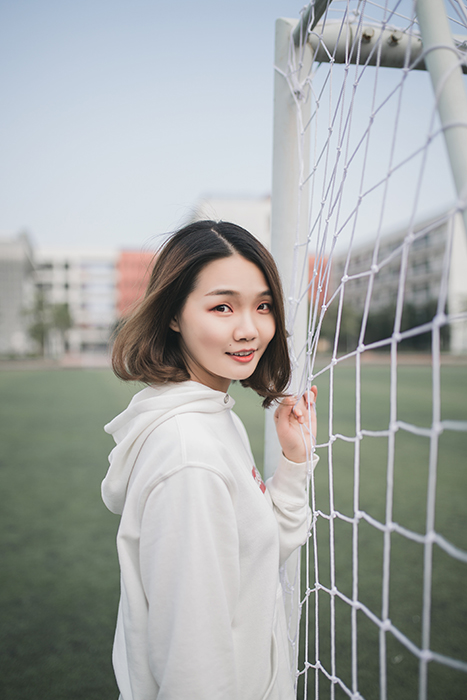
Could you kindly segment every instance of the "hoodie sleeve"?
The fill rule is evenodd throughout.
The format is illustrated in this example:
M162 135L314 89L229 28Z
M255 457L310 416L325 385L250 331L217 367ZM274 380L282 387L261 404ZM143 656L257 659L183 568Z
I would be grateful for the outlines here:
M305 542L311 521L311 510L308 503L307 488L308 462L296 463L289 461L282 453L280 461L275 473L266 483L266 492L270 497L275 516L279 526L280 540L280 564L283 565L292 552ZM312 469L316 467L319 457L314 453L312 459Z
M306 540L311 519L311 511L308 504L307 490L308 468L308 462L298 463L291 462L281 453L279 464L273 476L266 483L266 495L273 509L279 527L280 549L280 565L282 566L293 551L303 544ZM244 444L254 462L246 430L240 418L232 411L232 417ZM314 470L319 460L319 456L314 452L312 458L312 469Z
M236 687L235 656L232 633L232 621L239 591L239 544L232 496L224 479L215 471L201 467L186 467L167 478L154 489L146 503L142 520L140 548L140 562L143 585L149 608L148 627L149 665L159 689L158 700L178 700L185 697L194 700L239 700Z

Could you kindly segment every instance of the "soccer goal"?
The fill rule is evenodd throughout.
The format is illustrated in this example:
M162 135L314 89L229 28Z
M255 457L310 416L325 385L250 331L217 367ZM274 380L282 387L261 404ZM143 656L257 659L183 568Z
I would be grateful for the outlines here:
M294 370L294 391L302 393L315 382L319 390L317 451L321 460L309 482L313 515L308 542L283 573L298 698L458 700L467 696L467 214L467 104L466 89L467 10L462 0L390 0L386 1L316 0L295 19L278 19L276 33L272 226L272 249L283 275ZM266 427L265 472L277 451L269 415Z

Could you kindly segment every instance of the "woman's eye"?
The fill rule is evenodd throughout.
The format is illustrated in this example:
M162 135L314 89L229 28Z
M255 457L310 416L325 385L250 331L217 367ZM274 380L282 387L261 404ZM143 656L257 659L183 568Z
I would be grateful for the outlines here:
M224 313L226 313L230 311L230 309L226 304L222 304L217 306L216 306L214 310L217 311Z
M260 304L258 308L259 311L271 311L273 305L267 302L264 302Z

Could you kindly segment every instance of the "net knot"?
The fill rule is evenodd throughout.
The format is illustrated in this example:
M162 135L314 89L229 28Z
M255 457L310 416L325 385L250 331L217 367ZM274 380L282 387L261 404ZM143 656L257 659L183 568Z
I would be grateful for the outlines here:
M447 318L444 312L436 315L433 319L433 325L439 327L445 325Z
M390 630L392 626L391 621L390 619L387 619L383 621L381 627L382 631L390 631Z

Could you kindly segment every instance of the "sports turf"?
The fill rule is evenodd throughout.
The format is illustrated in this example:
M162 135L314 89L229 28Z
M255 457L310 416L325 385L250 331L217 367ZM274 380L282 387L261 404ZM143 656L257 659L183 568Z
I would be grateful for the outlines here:
M111 667L111 648L118 598L118 568L114 543L118 518L107 512L100 499L99 485L105 473L112 440L101 427L125 406L138 387L121 383L105 370L0 372L0 484L2 499L0 514L0 697L4 700L116 700L118 695ZM432 649L465 660L467 656L467 611L465 566L436 549L434 563ZM458 547L467 548L466 507L466 433L450 433L441 435L436 518L436 529ZM393 534L391 567L390 618L416 644L420 644L421 589L423 560L421 546ZM394 521L423 533L425 525L428 440L397 433ZM386 449L384 439L372 438L362 442L360 506L375 518L384 519ZM380 614L381 598L382 535L363 522L360 526L360 599L376 614ZM400 368L399 418L420 425L429 425L431 410L431 376L429 368ZM364 429L378 430L388 421L388 369L370 366L364 370L362 408ZM378 640L374 626L359 612L359 690L367 700L379 699ZM389 700L408 700L417 697L418 671L413 657L397 642L389 641ZM442 373L443 418L467 420L467 368L445 367ZM352 512L353 474L353 445L339 441L335 445L335 507L346 515ZM335 432L351 435L354 428L354 370L344 366L336 372ZM231 393L248 428L258 464L262 459L263 425L259 400L235 385ZM455 700L465 697L467 674L431 664L428 697ZM347 596L351 590L351 527L336 521L336 584ZM350 684L349 614L345 605L338 602L337 675ZM328 597L320 596L320 660L330 669ZM316 474L317 506L329 513L328 468L324 449ZM319 526L320 581L329 586L329 525L322 519ZM319 441L325 441L327 433L327 377L319 385ZM329 682L322 679L320 697L330 697ZM336 686L336 698L348 697ZM314 698L312 679L308 698ZM314 662L313 646L308 657Z

